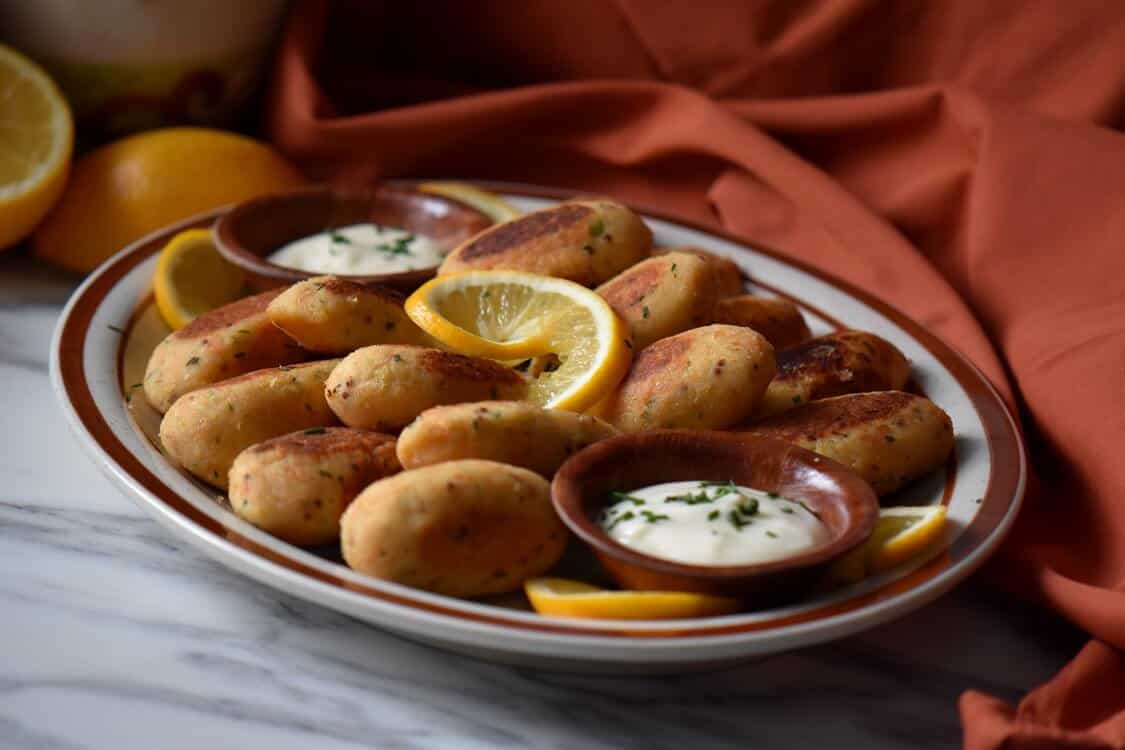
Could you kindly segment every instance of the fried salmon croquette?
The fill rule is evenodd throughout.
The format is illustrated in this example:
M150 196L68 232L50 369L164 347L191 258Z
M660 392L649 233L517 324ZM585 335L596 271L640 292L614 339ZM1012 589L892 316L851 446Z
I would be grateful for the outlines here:
M451 251L439 269L439 275L461 271L491 269L516 270L564 278L588 286L600 284L649 255L652 241L651 232L636 213L619 203L602 199L568 201L503 222L483 231Z
M694 329L657 341L639 352L628 375L617 391L599 406L599 415L625 432L664 428L719 429L737 424L751 414L775 373L774 350L763 336L749 328L723 325L711 325Z
M168 335L153 351L147 364L143 387L146 398L157 411L163 413L182 395L201 387L259 369L298 362L309 357L298 344L273 325L266 312L270 303L280 294L280 290L271 290L215 309L198 317L186 326Z
M159 437L166 452L189 472L215 486L226 489L230 469L237 455L250 446L268 439L303 429L336 425L337 421L324 398L324 381L340 360L326 360L255 371L193 391L178 399L165 414L160 424Z
M492 360L462 355L430 348L412 346L376 345L357 350L342 360L326 381L326 398L332 410L347 426L385 431L396 431L407 425L425 410L438 405L487 400L517 400L527 395L527 383L517 372Z
M356 495L371 483L399 472L401 468L395 453L395 438L389 435L340 427L307 429L267 440L247 448L237 456L230 470L228 494L233 511L245 520L283 540L301 546L326 544L339 539L339 517Z
M689 253L707 262L715 275L716 293L719 299L745 294L745 277L741 268L730 258L695 247L678 247L674 248L663 248L653 251L653 255L662 255L674 252Z
M438 593L461 597L471 597L516 590L526 579L546 573L563 555L568 533L552 507L548 481L528 469L482 460L458 460L417 468L376 482L363 491L346 510L341 520L342 555L349 566L363 574Z
M330 355L343 355L362 347L377 344L429 344L428 337L404 314L402 294L389 289L366 285L332 276L319 276L294 284L270 302L266 312L273 323L307 350Z
M929 399L900 391L882 391L846 395L815 401L753 424L742 431L779 438L832 459L850 468L869 483L880 496L891 493L917 478L943 465L953 449L954 435L951 417Z
M492 460L529 469L549 478L570 455L593 443L618 433L613 426L593 416L548 408L525 402L503 401L487 401L434 407L425 411L401 433L397 447L399 460L405 468L411 468L454 460L472 458Z
M797 346L782 350L777 355L778 373L769 386L757 414L761 417L773 415L814 400L852 393L903 389L910 375L910 361L891 343L871 333L856 331L843 331L809 340Z
M714 308L712 322L749 327L761 333L779 351L793 347L803 342L811 337L811 333L801 312L795 304L785 299L750 295L742 295L719 300Z
M709 323L718 296L715 273L708 262L691 253L671 252L644 260L619 274L597 288L597 292L630 328L634 346L640 350L657 340Z

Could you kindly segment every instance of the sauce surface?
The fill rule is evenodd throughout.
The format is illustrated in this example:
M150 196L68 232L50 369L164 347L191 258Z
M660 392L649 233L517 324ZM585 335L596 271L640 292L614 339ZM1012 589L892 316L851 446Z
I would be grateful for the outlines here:
M653 485L624 493L615 491L600 520L601 526L618 543L645 554L681 563L718 566L752 564L782 559L805 552L828 541L830 536L828 528L807 505L800 501L727 482L684 481Z
M349 275L360 275L392 273L438 266L445 257L441 247L429 237L412 234L400 228L363 223L336 228L305 237L286 244L268 256L267 260L279 266L317 273Z

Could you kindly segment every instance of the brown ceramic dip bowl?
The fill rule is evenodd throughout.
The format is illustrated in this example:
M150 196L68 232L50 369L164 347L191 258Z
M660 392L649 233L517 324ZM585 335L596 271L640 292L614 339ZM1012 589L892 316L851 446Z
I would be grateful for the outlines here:
M814 453L773 438L715 432L664 430L623 435L594 444L573 456L558 471L552 484L552 497L557 513L574 534L592 549L604 567L624 589L684 591L751 597L757 602L772 602L798 596L818 582L825 566L869 537L878 516L878 500L869 485L842 465ZM654 557L619 544L604 531L597 520L604 506L611 503L609 492L634 490L661 482L692 481L727 481L801 501L817 513L831 534L823 544L788 558L763 563L734 566L715 566L686 564Z
M336 227L368 222L402 228L412 233L430 237L447 252L493 223L489 217L476 209L455 200L398 186L381 185L370 189L343 189L321 186L265 196L238 204L216 221L213 231L217 248L226 259L243 270L252 286L261 290L293 283L319 274L276 265L266 260L267 256L289 242ZM376 275L347 275L348 279L364 283L378 283L406 290L411 290L435 275L436 267Z

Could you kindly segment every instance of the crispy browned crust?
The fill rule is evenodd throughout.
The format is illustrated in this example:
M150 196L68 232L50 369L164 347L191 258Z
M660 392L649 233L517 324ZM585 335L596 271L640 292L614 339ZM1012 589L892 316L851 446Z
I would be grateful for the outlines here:
M887 418L900 413L912 404L927 401L922 397L899 391L880 391L867 393L860 393L811 402L747 426L744 431L773 436L789 442L813 441L824 435L840 432L845 433L851 428Z
M326 291L340 296L357 295L373 295L401 306L405 298L403 294L395 290L378 285L367 285L334 276L328 276L309 279L316 285L318 290Z
M624 315L642 304L645 299L665 276L665 265L655 259L642 262L625 271L604 284L597 291L618 313Z
M676 335L659 340L645 348L638 354L626 378L621 387L631 383L642 381L654 374L664 371L678 359L682 359L692 344L693 338L682 335Z
M283 287L241 299L237 301L200 315L187 325L172 334L173 339L192 339L228 327L253 315L265 312L270 302L284 291Z
M872 334L855 331L845 331L812 339L777 353L778 381L811 378L815 386L808 396L810 400L854 392L883 390L902 387L904 383L895 381L892 376L901 370L902 356L893 346Z
M587 218L594 212L591 207L579 204L567 203L551 209L532 213L500 225L464 246L458 253L460 261L469 261L505 252L511 248L523 245L538 237L554 234Z
M249 450L253 455L274 451L286 455L307 455L320 457L351 449L360 449L375 453L389 443L393 449L396 440L394 436L365 430L342 427L328 427L326 428L312 428L276 437L254 445Z
M517 384L523 382L522 377L517 372L491 360L457 354L440 350L422 348L417 361L420 368L429 373L440 376L447 376L467 381L484 382L503 384Z
M261 377L265 374L290 373L313 367L322 366L327 362L338 363L339 359L320 360L290 365L259 369L230 378L210 384L208 387L213 388L228 387L249 380Z

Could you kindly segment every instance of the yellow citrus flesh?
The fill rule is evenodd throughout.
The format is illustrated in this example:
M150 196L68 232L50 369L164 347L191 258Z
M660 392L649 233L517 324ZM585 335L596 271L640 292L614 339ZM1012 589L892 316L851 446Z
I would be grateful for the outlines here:
M64 267L82 271L90 270L121 248L157 229L197 213L272 192L298 187L305 182L298 172L278 154L264 144L239 135L205 128L169 128L137 134L98 148L75 162L63 197L32 237L35 254Z
M591 406L610 392L626 374L633 356L627 328L601 297L584 287L562 279L514 271L471 271L437 277L416 290L406 301L405 311L421 328L445 346L457 352L512 362L526 358L539 358L539 365L526 368L532 378L529 400L547 407L581 411Z
M928 506L904 506L883 508L872 534L867 541L834 561L828 572L828 581L837 584L854 583L873 573L883 572L897 566L922 553L942 538L946 522L946 507L941 505Z
M574 618L642 620L676 619L717 616L737 612L741 606L740 599L687 592L643 591L615 591L602 589L577 581L558 578L537 578L525 582L525 592L535 611L543 615Z
M946 508L942 505L930 506L907 506L881 509L879 521L873 534L867 559L868 571L881 572L897 566L923 552L942 537L946 521Z
M29 235L58 199L64 188L73 144L73 125L69 109L62 95L46 73L30 60L6 46L0 44L0 249L11 247Z
M163 249L158 261L153 281L154 298L162 317L173 330L181 328L203 313L236 300L241 296L245 278L240 270L223 259L213 243L210 231L206 229L193 229L178 233Z
M418 185L418 190L452 199L473 207L491 218L496 223L505 222L522 214L520 210L499 196L489 191L468 184L455 182L426 182Z

